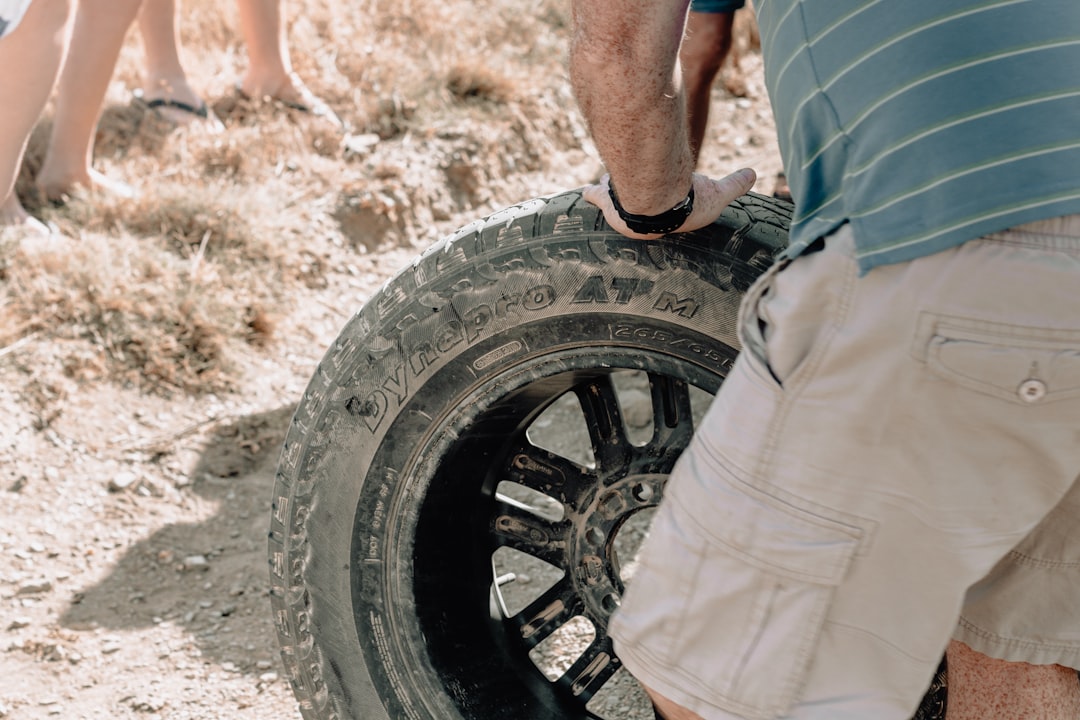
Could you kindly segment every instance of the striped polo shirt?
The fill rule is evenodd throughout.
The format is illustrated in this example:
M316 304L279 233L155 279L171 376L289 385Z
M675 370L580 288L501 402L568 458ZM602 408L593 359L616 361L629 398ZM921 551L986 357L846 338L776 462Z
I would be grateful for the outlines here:
M860 271L933 253L986 234L1031 221L1080 212L1080 0L756 0L767 77L786 173L797 205L791 232L791 254L847 222L852 225Z

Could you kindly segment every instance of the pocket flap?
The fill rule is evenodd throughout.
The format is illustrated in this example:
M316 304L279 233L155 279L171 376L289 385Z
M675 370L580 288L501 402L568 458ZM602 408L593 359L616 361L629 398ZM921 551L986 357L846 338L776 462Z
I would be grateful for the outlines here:
M715 470L706 488L699 482L688 478L675 494L687 515L700 525L703 530L730 553L765 571L807 582L835 585L842 581L863 539L863 529L823 515L789 501L781 500Z
M924 358L929 369L939 376L967 388L1017 403L1045 402L1080 396L1080 333L1050 329L1029 328L972 320L925 316L921 319L923 326ZM1040 392L1031 395L1023 391L1032 383L1037 383Z

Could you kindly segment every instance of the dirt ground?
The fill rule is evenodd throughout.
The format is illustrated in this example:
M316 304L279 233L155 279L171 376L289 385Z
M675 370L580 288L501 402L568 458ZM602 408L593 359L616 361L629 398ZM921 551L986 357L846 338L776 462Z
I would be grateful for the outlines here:
M265 539L276 456L291 414L316 364L347 318L432 239L513 201L581 185L598 175L557 58L537 96L559 98L543 114L525 100L506 103L522 119L461 105L454 115L412 118L409 132L387 130L371 119L345 142L326 150L326 132L309 128L310 119L275 115L279 134L307 133L265 166L244 158L242 144L232 162L249 166L218 181L223 192L291 192L262 179L290 163L336 187L335 193L307 193L291 200L305 221L289 235L303 235L303 251L281 261L294 270L268 294L274 328L259 343L226 337L219 343L228 360L210 385L197 386L181 375L164 381L130 358L135 351L100 331L73 331L74 321L14 314L19 299L50 281L50 268L79 246L113 254L108 263L118 274L130 271L123 239L134 225L117 209L120 220L83 231L75 214L52 216L64 235L50 249L6 250L24 267L35 257L41 267L3 298L0 371L0 719L229 719L290 720L300 718L279 661L268 602ZM742 59L749 97L735 98L717 85L702 169L720 174L748 164L760 172L759 190L770 193L779 162L757 54ZM232 146L228 135L251 131L229 108L225 91L207 93L227 124L224 136L201 145L181 128L172 144L178 158L193 148ZM382 178L382 187L345 194L346 178ZM129 86L110 90L110 113L127 113ZM338 108L348 108L350 96L328 82L319 89ZM433 167L442 170L438 185L404 180ZM209 295L228 291L229 275L219 267L220 285L201 286ZM143 295L134 295L124 313L147 315ZM131 169L137 159L105 159L106 170ZM144 231L137 240L144 245L167 242L164 224L159 236ZM557 35L548 54L566 52ZM207 305L207 323L223 312ZM195 264L204 256L190 253L180 259ZM289 213L284 200L275 211Z

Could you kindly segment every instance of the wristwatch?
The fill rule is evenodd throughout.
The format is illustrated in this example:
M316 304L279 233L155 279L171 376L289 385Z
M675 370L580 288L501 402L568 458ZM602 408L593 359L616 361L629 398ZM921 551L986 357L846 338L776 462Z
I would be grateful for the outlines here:
M664 234L669 233L682 226L693 211L694 189L692 184L687 197L668 210L656 215L645 215L629 213L623 208L618 199L614 184L609 180L609 195L616 211L629 230L636 233L645 234Z

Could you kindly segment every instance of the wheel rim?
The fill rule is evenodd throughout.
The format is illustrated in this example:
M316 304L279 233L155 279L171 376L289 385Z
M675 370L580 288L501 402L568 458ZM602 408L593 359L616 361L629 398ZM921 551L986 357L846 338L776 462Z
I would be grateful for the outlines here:
M469 403L443 424L455 438L417 464L434 468L417 515L410 554L416 579L411 594L429 661L464 717L589 718L627 717L604 711L602 697L621 666L605 628L623 593L632 539L641 533L641 517L659 503L669 473L693 434L695 420L723 377L683 359L632 349L606 348L599 368L597 353L540 360L515 370L516 381L492 381L484 399ZM579 429L557 428L559 435L586 438L592 462L544 439L544 421L559 423L574 403L580 415ZM628 423L627 395L636 382L648 422L645 431ZM529 575L511 569L516 562L532 568ZM531 577L539 563L548 580ZM632 411L641 420L641 405Z

